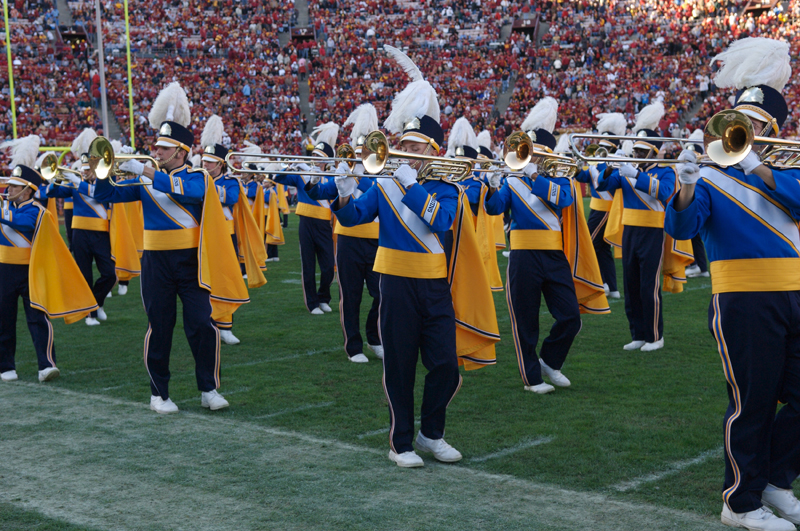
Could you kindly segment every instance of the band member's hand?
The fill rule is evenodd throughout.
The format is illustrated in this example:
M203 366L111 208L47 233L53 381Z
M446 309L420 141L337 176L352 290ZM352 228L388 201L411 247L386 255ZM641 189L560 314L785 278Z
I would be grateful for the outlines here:
M135 153L135 149L133 147L129 146L122 146L120 150L121 155L122 154L131 154Z
M622 177L629 178L636 178L639 172L637 168L631 164L625 163L620 166L619 172Z
M596 166L597 165L590 165L588 168L589 173L591 178L593 182L597 182L599 178L599 171Z
M309 176L309 184L311 184L313 186L317 184L318 184L321 179L321 176L317 175L312 175L314 176Z
M698 164L691 163L676 164L676 170L678 173L679 181L685 185L692 185L696 184L700 177L700 168Z
M340 197L349 197L356 191L357 185L355 178L343 175L335 177L335 181L337 188Z
M755 152L751 150L748 154L739 164L740 167L745 174L752 174L755 169L762 164L761 160Z
M490 174L489 173L488 183L490 187L494 189L498 189L501 187L502 179L502 172L495 172Z
M683 162L693 164L697 164L697 157L695 151L687 149L683 149L677 160L680 162Z
M531 178L538 174L538 168L536 164L534 163L529 163L523 168L523 172L527 177Z
M64 172L62 175L68 180L72 183L77 185L81 183L81 179L78 175L68 172Z
M137 160L128 160L119 165L119 169L124 172L139 176L143 174L145 167L145 165Z
M311 167L308 165L304 163L300 163L295 165L296 169L305 172L311 171Z
M396 170L394 176L400 183L405 189L409 187L417 182L417 171L407 164L403 164Z
M337 166L335 172L338 174L345 175L349 173L350 173L350 167L347 162L341 161Z

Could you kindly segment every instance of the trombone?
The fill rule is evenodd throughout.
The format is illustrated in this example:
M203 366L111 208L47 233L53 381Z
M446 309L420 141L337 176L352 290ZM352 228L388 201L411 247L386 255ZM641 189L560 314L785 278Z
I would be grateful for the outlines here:
M612 156L607 149L594 143L587 146L588 153L580 153L576 144L575 139L606 140L630 140L634 142L644 140L650 142L658 142L665 143L669 142L688 143L702 143L706 141L671 137L650 137L630 135L612 135L581 133L575 133L569 135L569 142L571 150L576 159L591 165L599 163L618 163L625 162L633 164L676 164L680 163L675 159L653 158L637 158ZM699 163L713 163L709 161L699 161Z
M366 136L362 145L361 160L366 172L374 176L391 178L391 175L376 175L386 171L393 171L401 164L388 162L390 158L412 160L421 160L429 163L419 172L418 179L441 180L451 182L457 182L469 176L473 169L473 162L467 160L409 153L396 150L390 148L385 134L376 130Z
M42 178L49 183L75 189L79 188L66 178L63 174L68 173L75 174L82 178L82 172L58 165L58 157L52 153L48 153L42 161L40 171Z
M530 137L523 131L517 131L508 136L504 144L503 160L488 160L483 162L496 165L505 164L509 169L496 168L492 169L484 165L472 171L490 173L499 172L506 176L524 176L521 170L531 162L535 162L541 165L541 173L545 174L552 178L557 177L572 178L579 170L576 160L571 157L545 151L534 149L533 143Z
M333 177L341 174L330 171L303 171L289 168L293 165L305 163L310 164L335 164L346 161L352 172L357 162L354 149L348 144L344 143L338 146L336 152L336 157L296 156L281 154L269 154L238 152L229 152L225 158L226 165L231 171L242 174L265 175L293 175L310 176ZM253 170L237 166L230 160L234 158L249 159L245 163L254 163L256 159L267 159L266 162L273 162L282 164L282 170L265 170L257 169Z
M154 158L144 155L137 155L115 154L111 143L105 137L99 136L91 142L88 152L91 166L97 179L102 180L108 179L113 186L123 187L132 186L145 186L149 184L144 182L135 182L119 184L109 177L123 175L126 173L119 169L119 164L128 160L145 160L153 164L154 168L159 171L159 164Z

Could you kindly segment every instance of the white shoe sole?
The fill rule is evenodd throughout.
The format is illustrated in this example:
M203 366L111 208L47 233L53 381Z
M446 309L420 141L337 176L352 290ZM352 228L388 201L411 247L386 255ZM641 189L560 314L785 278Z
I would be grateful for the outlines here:
M229 404L224 404L226 405L212 407L211 405L205 404L201 404L202 407L209 409L212 411L215 411L229 407Z
M772 510L775 515L788 521L794 524L800 524L800 518L794 518L786 516L780 509L766 501L762 499L762 504Z
M398 467L405 468L415 468L424 467L424 462L421 461L417 463L412 463L410 464L406 463L402 463L397 460L398 454L390 450L389 455L389 459L395 463L396 463Z
M60 376L60 372L58 369L47 374L44 378L40 378L39 381L41 382L45 382L53 380L59 377Z
M463 455L456 458L449 458L451 459L442 458L433 453L431 450L423 446L421 446L417 442L417 450L425 453L432 454L434 458L438 461L446 463L452 463L461 461L463 459Z
M172 411L164 411L160 410L155 407L151 405L150 409L153 411L157 412L159 414L171 414L178 413L178 410Z

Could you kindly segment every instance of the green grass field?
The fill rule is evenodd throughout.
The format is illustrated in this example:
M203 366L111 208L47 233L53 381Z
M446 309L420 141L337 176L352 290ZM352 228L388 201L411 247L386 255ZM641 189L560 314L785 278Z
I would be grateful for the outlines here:
M54 322L60 379L41 385L36 379L36 362L24 319L18 322L17 364L20 382L0 385L0 449L4 456L0 477L0 529L593 529L718 529L723 471L722 418L727 402L719 356L707 326L710 279L690 280L683 294L664 296L665 348L654 353L626 352L620 347L630 339L622 301L612 301L612 315L583 317L583 326L563 369L573 386L545 396L524 392L516 363L504 293L494 295L502 339L497 348L498 365L465 373L463 387L449 407L446 439L466 456L458 465L440 465L427 456L425 469L401 470L388 460L388 411L381 383L382 365L369 353L369 364L350 364L343 350L337 307L331 315L311 316L302 304L296 216L291 217L279 263L269 264L268 285L251 292L252 302L236 312L234 332L243 343L222 348L222 391L232 407L213 413L201 408L190 353L178 318L173 347L171 396L182 412L165 418L149 411L149 383L142 361L146 321L136 279L125 297L114 296L105 303L109 320L98 327ZM552 322L544 307L540 323L546 332ZM418 404L424 370L418 366ZM365 292L363 316L371 300Z

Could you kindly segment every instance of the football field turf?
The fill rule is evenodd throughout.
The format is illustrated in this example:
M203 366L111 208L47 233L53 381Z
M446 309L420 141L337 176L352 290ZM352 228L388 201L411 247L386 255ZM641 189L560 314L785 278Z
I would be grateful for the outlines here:
M722 468L722 418L727 402L719 355L706 323L711 279L690 279L683 294L664 294L665 348L652 353L626 352L621 348L630 338L622 300L612 301L612 315L583 317L583 326L563 369L573 386L544 396L524 392L516 362L504 293L494 295L501 335L497 365L463 373L465 383L449 407L446 439L465 455L458 465L440 465L424 453L425 469L401 470L388 460L388 409L381 383L382 366L368 351L369 364L350 364L344 352L334 283L334 314L311 316L303 306L296 216L291 217L279 263L269 263L268 285L251 292L252 302L235 313L234 332L243 343L222 348L222 392L232 407L215 413L202 409L179 313L172 350L170 395L182 412L163 417L149 411L149 383L142 361L146 322L136 278L125 297L113 296L105 305L110 320L96 327L54 321L60 379L41 385L36 379L36 360L23 318L18 321L17 368L21 381L0 385L0 451L4 457L0 478L0 529L609 529L720 529ZM417 381L417 413L425 371L420 363ZM553 321L542 304L541 326L544 333ZM365 292L362 318L372 301ZM506 260L498 253L503 273Z

